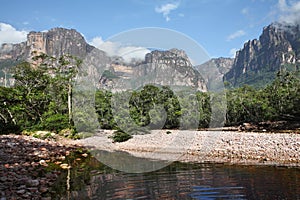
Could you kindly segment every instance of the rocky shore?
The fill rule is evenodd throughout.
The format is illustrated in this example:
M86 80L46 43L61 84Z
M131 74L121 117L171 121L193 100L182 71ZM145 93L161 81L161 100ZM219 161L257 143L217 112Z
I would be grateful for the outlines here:
M158 160L178 161L187 162L217 162L233 164L260 165L271 165L300 167L300 134L294 133L263 133L247 132L225 131L194 131L172 130L157 130L145 135L134 135L132 139L121 143L114 143L108 137L112 135L113 131L104 131L102 130L94 136L80 140L42 140L30 136L14 135L0 135L0 200L17 199L51 199L51 188L61 173L62 169L68 169L68 163L66 159L69 155L81 148L86 153L86 149L95 149L107 152L125 152L137 158L146 158ZM51 169L50 165L57 166ZM84 152L81 156L87 156ZM115 159L110 156L110 160Z
M59 168L68 168L68 164L64 163L67 156L81 147L77 145L73 141L57 142L53 140L43 140L28 136L18 135L0 135L0 200L29 199L39 199L46 200L51 199L51 193L50 189L57 179L61 172L60 170L49 170L49 165L51 164L55 165Z
M125 142L119 143L114 143L107 137L113 133L110 131L104 131L93 137L81 140L81 144L87 146L107 151L124 151L134 156L153 159L190 162L216 162L240 164L257 165L265 164L266 165L293 166L300 167L300 134L294 133L268 133L248 132L226 131L208 131L158 130L146 135L136 135L131 139Z

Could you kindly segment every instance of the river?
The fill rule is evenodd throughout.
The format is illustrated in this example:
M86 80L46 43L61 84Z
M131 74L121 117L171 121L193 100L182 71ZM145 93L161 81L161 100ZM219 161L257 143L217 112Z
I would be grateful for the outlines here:
M205 200L220 199L273 199L294 199L292 200L300 199L300 168L293 168L269 166L253 166L233 165L213 163L185 163L175 162L163 168L156 171L144 173L127 173L115 170L99 162L93 158L89 158L75 166L69 171L64 170L59 180L53 189L52 196L53 199L134 199L201 199Z

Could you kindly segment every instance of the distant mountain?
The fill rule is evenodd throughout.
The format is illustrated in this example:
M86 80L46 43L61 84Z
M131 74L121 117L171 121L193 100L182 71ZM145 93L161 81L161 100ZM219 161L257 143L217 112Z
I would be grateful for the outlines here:
M225 58L222 57L218 58L214 58L200 65L194 67L200 72L200 73L204 78L208 88L210 91L221 90L224 88L223 79L224 75L229 72L232 67L234 60L233 58Z
M0 85L3 85L4 76L8 68L24 60L30 61L35 54L41 52L51 56L58 57L65 54L73 55L84 60L86 69L92 73L97 69L101 68L98 72L97 77L99 81L98 87L111 88L118 90L122 90L126 88L134 88L137 86L149 83L161 85L169 85L180 88L188 86L196 89L200 91L217 90L224 88L223 80L233 87L238 87L246 84L258 87L264 86L272 81L279 70L294 70L300 67L300 29L299 25L289 25L277 23L273 23L263 29L263 31L259 39L250 40L244 44L243 48L237 52L235 59L227 58L215 58L199 66L193 66L186 54L183 50L173 49L162 51L155 50L147 54L144 60L134 60L128 64L120 57L110 57L104 52L88 44L80 33L73 29L55 28L45 32L30 32L27 37L27 41L17 44L2 44L0 51Z
M276 74L279 70L294 70L300 66L300 29L299 25L289 25L277 23L273 23L263 29L263 32L257 41L257 39L247 41L241 50L237 51L232 67L224 77L224 81L226 81L230 84L235 87L241 86L245 84L252 85L256 87L261 87L271 82L275 78Z
M64 54L68 54L76 56L82 58L90 52L96 48L86 43L82 35L73 29L54 28L46 32L30 32L27 36L27 41L17 44L2 44L0 51L0 60L4 60L9 59L16 61L23 60L29 60L32 56L32 52L41 52L51 56L59 57Z
M181 89L187 87L195 89L199 91L207 91L206 83L204 79L198 71L194 68L185 52L182 50L175 49L171 49L166 51L161 51L155 50L145 55L145 60L140 62L125 64L118 59L113 62L112 63L109 70L104 74L102 76L100 82L103 85L100 87L108 88L116 90L121 90L125 88L129 88L133 89L146 84L168 85L175 89Z
M136 60L130 63L125 63L121 57L110 57L104 52L88 44L80 33L73 29L58 28L54 28L45 32L30 32L27 36L27 41L17 44L2 44L0 51L0 85L3 85L4 79L4 72L12 66L22 61L27 61L32 62L31 58L39 53L43 53L58 58L63 55L72 55L84 60L83 69L90 75L94 74L99 81L98 86L118 90L130 89L136 86L147 84L168 85L176 87L191 87L197 90L203 91L207 90L205 82L197 70L195 70L185 52L181 50L173 49L166 51L153 51L145 56L145 60L141 61Z
M98 59L103 63L109 63L110 59L104 51L99 50L92 46L87 43L82 35L73 29L58 28L54 28L45 32L30 32L27 36L27 41L17 44L2 44L0 51L0 86L4 81L4 72L7 71L11 67L23 61L27 61L32 62L31 58L36 55L43 53L58 58L63 55L72 55L77 57L83 59L88 55Z

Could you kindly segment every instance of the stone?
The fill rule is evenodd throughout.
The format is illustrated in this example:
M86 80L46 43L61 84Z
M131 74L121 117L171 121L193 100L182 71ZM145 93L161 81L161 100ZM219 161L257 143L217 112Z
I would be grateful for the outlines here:
M24 189L20 189L22 190L19 190L15 193L19 194L23 194L27 191Z
M63 163L65 164L61 164L60 167L63 169L68 169L72 167L70 166L68 166L70 165Z
M41 193L44 193L48 191L48 188L46 187L40 187L39 190Z
M35 187L39 185L39 180L28 180L28 184L33 187Z

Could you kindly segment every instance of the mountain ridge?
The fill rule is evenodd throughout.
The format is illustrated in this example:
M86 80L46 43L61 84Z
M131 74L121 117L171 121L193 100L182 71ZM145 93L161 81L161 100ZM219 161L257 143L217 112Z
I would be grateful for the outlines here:
M144 84L149 83L180 86L191 86L191 87L201 91L206 91L206 86L200 74L195 70L186 54L183 50L173 49L162 51L155 50L145 56L145 60L141 62L137 61L126 66L121 61L118 65L118 59L123 60L117 56L109 57L105 52L87 43L82 35L74 29L54 28L44 32L38 32L32 31L27 36L27 41L17 44L2 44L0 51L0 71L22 61L32 62L32 57L33 57L42 53L58 58L64 55L71 55L77 57L85 62L85 67L91 72L99 67L102 69L98 70L100 86L106 85L109 79L101 80L101 73L108 70L110 74L119 78L118 83L113 83L114 87L121 89L125 89L119 86L121 85L128 87L123 84L129 77L134 78L139 78L139 82L143 79L148 79L142 83Z
M280 70L293 70L292 68L300 64L300 30L299 25L290 25L278 23L275 23L265 26L262 33L258 39L250 40L245 43L242 49L237 52L232 66L229 72L224 75L224 81L228 82L234 87L238 87L246 84L260 87L270 83L276 76L276 73Z
M88 56L95 62L101 62L103 67L116 76L125 79L135 76L141 76L158 69L151 64L162 65L172 66L173 71L159 71L168 75L167 79L173 79L180 85L186 84L195 87L202 91L213 90L224 87L223 82L232 87L239 87L245 84L251 85L257 87L262 87L269 83L276 77L276 73L280 70L291 70L299 68L300 62L300 29L299 25L292 25L277 23L272 23L264 28L258 39L248 40L240 50L238 50L234 59L228 58L214 58L203 64L193 67L190 61L184 50L172 49L164 51L154 50L145 55L144 61L137 61L127 64L121 61L123 59L116 56L110 57L103 51L87 43L82 35L74 29L56 28L51 29L45 32L39 32L31 31L27 37L27 41L16 44L2 44L0 51L0 75L3 83L4 69L23 61L30 61L32 57L38 53L44 53L51 56L59 57L65 54L70 54L84 60ZM156 81L166 84L162 76ZM99 80L105 84L111 80ZM188 81L183 81L186 75ZM178 73L170 76L168 76L174 72ZM92 64L97 68L97 63ZM148 71L145 66L149 67ZM192 68L196 69L194 72Z

